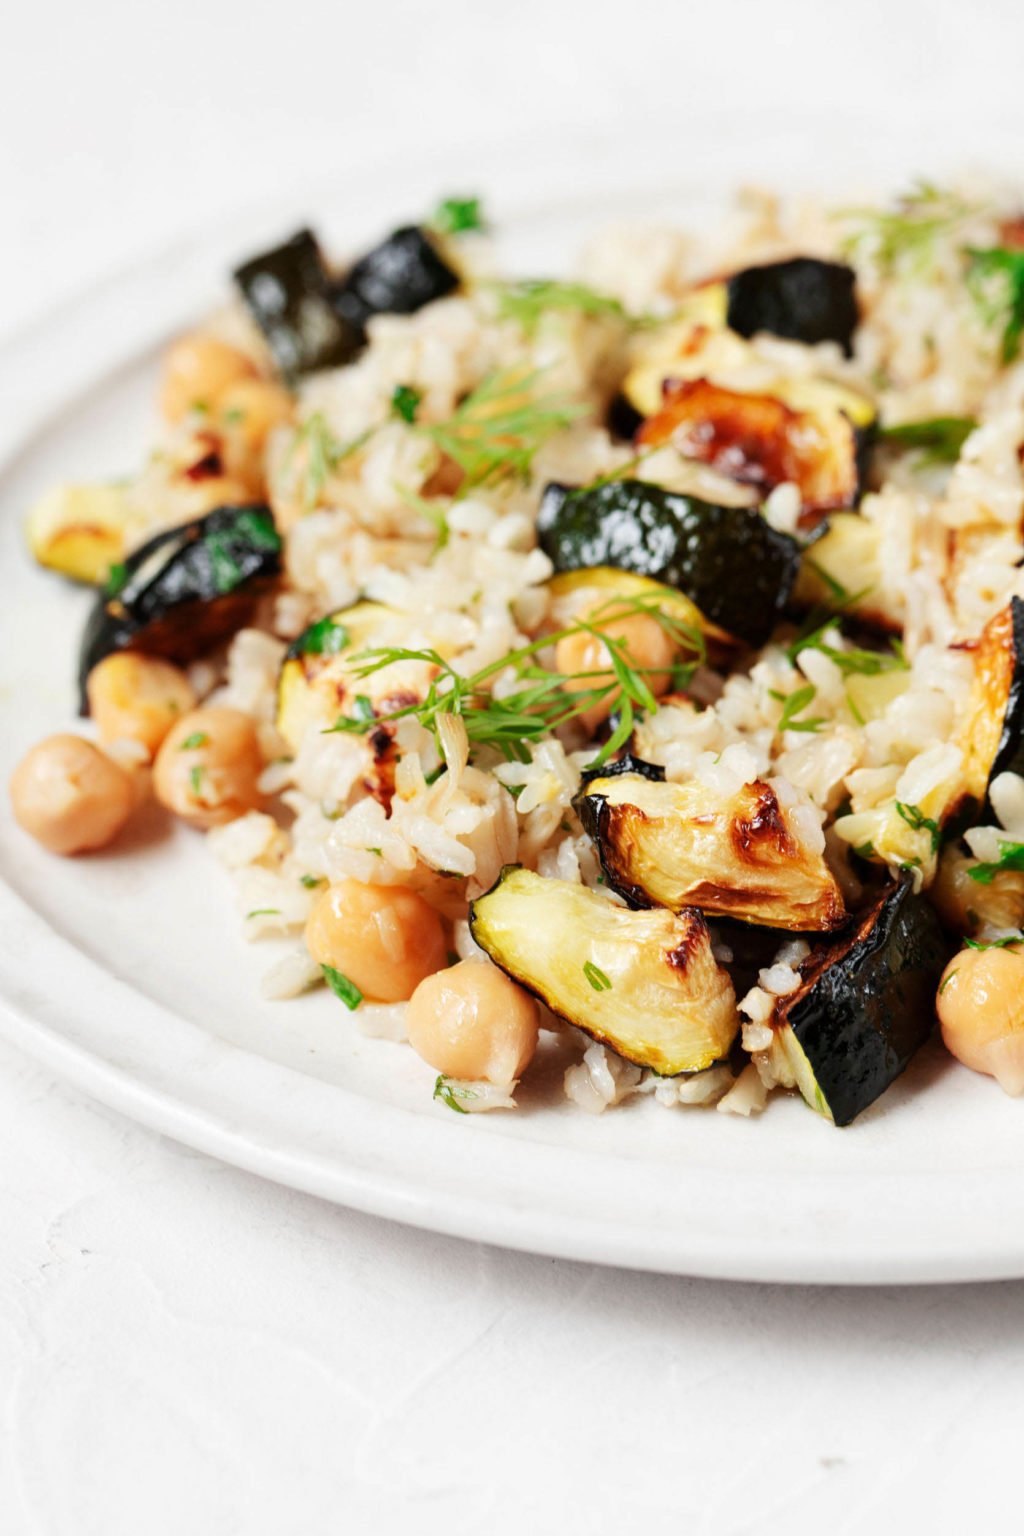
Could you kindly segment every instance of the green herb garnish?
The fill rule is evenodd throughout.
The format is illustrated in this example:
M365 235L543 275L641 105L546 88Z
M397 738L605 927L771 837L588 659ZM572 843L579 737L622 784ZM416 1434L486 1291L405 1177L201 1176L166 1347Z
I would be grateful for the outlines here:
M107 597L117 596L124 588L128 579L128 570L126 564L121 562L115 562L109 567L104 590Z
M779 732L790 730L815 733L827 722L823 717L804 719L797 719L815 698L817 690L813 684L809 683L798 688L787 695L775 690L768 690L771 697L783 703L783 708L777 728Z
M938 240L955 230L974 210L957 197L924 180L919 180L896 203L892 209L860 208L841 210L836 217L854 221L855 227L842 244L846 254L859 254L873 257L884 271L903 265L918 274L934 262Z
M324 883L324 877L317 876L312 874L306 873L300 877L300 884L307 889L314 889Z
M321 969L325 980L330 989L345 1005L350 1011L354 1011L363 1000L363 995L358 987L339 971L327 965L322 965Z
M209 737L205 732L197 731L190 734L180 745L179 750L185 751L198 749L208 744Z
M498 317L516 322L528 335L533 333L545 314L555 311L569 311L595 316L608 316L626 319L625 309L618 299L598 292L583 283L538 279L498 284Z
M246 920L258 917L264 915L280 915L280 909L265 908L261 909L253 909L246 913Z
M998 860L988 862L981 862L967 870L970 878L981 884L988 885L992 883L996 875L1005 871L1024 871L1024 843L1008 841L1001 842Z
M931 837L931 852L937 853L941 845L941 829L936 821L923 815L918 806L896 801L895 806L898 814L911 829L915 831L923 830L929 832Z
M337 655L351 643L348 629L331 615L327 615L309 626L299 637L290 648L290 654L296 656L305 655Z
M970 949L983 951L991 949L1005 948L1024 941L1024 936L1019 933L1015 935L1008 935L992 941L979 941L968 938L964 938L964 946Z
M941 996L952 981L958 972L956 968L947 975L939 986L937 995Z
M995 247L988 249L969 249L968 287L986 324L1002 324L1001 356L1003 364L1009 364L1017 357L1024 329L1024 251Z
M978 427L974 418L949 416L932 418L880 428L878 435L881 441L902 448L920 450L919 461L920 465L951 464L957 461L967 437Z
M196 764L190 769L189 776L190 787L193 798L199 797L204 770L202 765Z
M431 219L431 227L440 234L448 236L483 230L486 226L481 199L477 197L451 197L442 200L438 205Z
M853 847L852 852L856 855L864 859L870 859L875 853L874 844L870 839L861 844Z
M460 493L510 477L527 478L534 456L552 436L564 430L590 408L559 394L540 395L535 391L543 370L527 371L515 367L494 372L464 399L447 422L417 428L463 471Z
M787 657L793 663L804 650L816 650L832 661L844 676L857 675L873 676L884 672L908 670L908 665L898 642L892 641L889 653L869 650L853 646L841 649L829 643L824 637L835 624L835 616L830 616L815 628L798 636L787 649Z
M286 460L286 467L294 462L295 456L303 444L308 451L302 474L302 492L303 510L308 513L315 508L329 476L337 467L366 443L379 429L379 425L367 429L346 443L340 442L330 429L322 413L314 412L298 428Z
M414 423L417 409L423 398L422 391L413 386L399 384L394 389L391 399L391 409L392 415L410 425Z
M587 961L583 966L583 972L593 989L600 992L612 989L612 983L607 974L591 961Z
M478 1093L462 1086L456 1087L449 1078L442 1074L437 1077L432 1097L442 1102L450 1109L461 1114L470 1113L459 1100L474 1100L480 1097Z

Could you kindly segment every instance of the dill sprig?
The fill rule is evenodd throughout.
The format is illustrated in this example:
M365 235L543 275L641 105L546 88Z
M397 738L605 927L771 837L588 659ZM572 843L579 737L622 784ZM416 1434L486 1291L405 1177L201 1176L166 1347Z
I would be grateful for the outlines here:
M298 429L285 459L285 470L291 469L301 448L306 447L306 457L301 472L302 503L305 513L314 510L330 474L369 440L378 429L375 425L344 444L333 434L322 412L313 412Z
M599 767L630 739L638 711L652 712L658 707L649 680L654 669L638 668L630 658L627 640L604 632L600 625L638 612L652 617L680 650L688 650L694 658L673 680L683 687L706 656L702 634L660 606L658 595L614 598L568 626L527 643L466 677L457 672L434 648L384 647L369 649L352 658L353 675L361 681L398 662L413 661L430 665L436 672L423 698L368 721L360 715L340 715L329 731L362 734L382 723L413 717L438 739L439 716L447 713L462 718L470 743L496 747L510 760L530 762L529 745L615 697L619 716L616 727L591 764ZM608 656L608 667L564 675L537 663L539 655L563 639L585 633L602 642ZM510 672L516 685L496 695L492 689L496 679Z
M1010 364L1018 355L1024 330L1024 251L996 247L988 249L968 249L969 264L967 276L968 287L984 322L991 325L1001 323L1003 327L1001 339L1001 359L1004 364Z
M561 394L538 394L536 388L544 370L528 371L514 367L493 372L464 399L447 421L416 428L461 469L463 478L459 494L510 477L527 478L535 453L551 438L587 412L588 407Z
M529 335L534 332L544 315L553 311L572 312L628 320L625 308L617 298L599 292L584 283L542 279L525 279L496 284L499 318L514 321Z
M884 271L903 266L919 271L932 265L939 239L953 231L977 211L954 194L920 178L908 192L899 197L892 209L862 207L839 210L836 217L854 222L855 226L841 245L846 254L872 257Z

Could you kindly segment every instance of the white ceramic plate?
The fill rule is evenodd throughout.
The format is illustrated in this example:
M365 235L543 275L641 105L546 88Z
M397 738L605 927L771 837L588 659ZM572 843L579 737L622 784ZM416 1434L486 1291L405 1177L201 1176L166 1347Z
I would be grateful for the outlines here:
M1024 1110L991 1085L925 1050L899 1084L851 1128L838 1132L792 1099L779 1099L756 1121L637 1103L593 1120L564 1106L557 1065L527 1086L517 1113L459 1118L430 1098L433 1075L407 1048L365 1039L326 991L284 1005L261 1002L256 986L268 952L242 942L229 879L206 854L200 838L151 817L116 851L76 862L51 859L19 832L5 807L0 812L0 1023L10 1037L53 1068L128 1115L243 1167L333 1200L438 1230L558 1255L690 1274L806 1281L923 1281L1024 1275ZM135 467L150 428L156 352L165 336L217 299L230 261L312 213L334 243L353 246L425 204L439 187L485 186L508 226L510 258L524 271L563 268L583 233L614 216L652 210L686 220L704 200L693 189L674 190L664 158L638 181L637 160L606 148L601 156L536 157L346 179L344 200L326 193L239 220L95 291L7 349L0 362L0 443L8 455L0 477L0 777L38 735L73 724L75 649L87 597L35 569L23 550L19 522L34 496L60 477L109 476ZM814 158L803 137L785 135L755 150L719 139L716 186L758 169L805 183ZM895 176L916 163L909 147Z

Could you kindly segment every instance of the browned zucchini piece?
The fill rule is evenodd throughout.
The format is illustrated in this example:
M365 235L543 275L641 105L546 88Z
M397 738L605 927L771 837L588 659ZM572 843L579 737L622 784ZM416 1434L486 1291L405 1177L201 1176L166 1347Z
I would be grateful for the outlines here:
M675 911L690 907L756 924L795 931L830 930L841 926L846 916L842 895L821 854L809 851L796 834L772 787L758 780L727 796L698 782L662 783L636 773L590 775L575 803L581 821L596 844L607 883L634 906L663 905Z
M970 708L960 739L965 752L965 792L980 805L985 802L991 781L1002 772L1024 773L1024 601L1016 597L987 624L974 649L974 677Z

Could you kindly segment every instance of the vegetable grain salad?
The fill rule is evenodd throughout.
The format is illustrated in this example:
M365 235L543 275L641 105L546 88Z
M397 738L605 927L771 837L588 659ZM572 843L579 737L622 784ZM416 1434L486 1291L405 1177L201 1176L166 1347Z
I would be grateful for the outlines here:
M27 539L41 565L98 589L77 659L85 731L51 737L28 752L10 784L16 819L49 850L69 856L110 844L147 796L200 831L234 878L246 937L278 940L263 989L281 1000L321 986L339 1028L407 1042L424 1061L423 1090L459 1113L510 1107L538 1052L562 1054L566 1099L592 1113L635 1097L751 1115L775 1089L796 1090L821 1117L846 1126L883 1094L935 1027L955 1057L1017 1094L1024 1084L1024 207L1001 196L920 184L884 206L822 209L748 194L718 229L620 228L595 241L572 279L502 277L479 199L453 199L354 258L335 262L308 229L238 265L232 301L166 352L158 442L130 480L59 486L30 512Z

